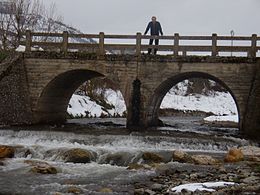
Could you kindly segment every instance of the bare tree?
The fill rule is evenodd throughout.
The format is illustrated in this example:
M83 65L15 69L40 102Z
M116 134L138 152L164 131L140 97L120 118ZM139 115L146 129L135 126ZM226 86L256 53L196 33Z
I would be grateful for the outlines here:
M4 11L0 9L0 49L15 49L19 44L24 35L26 30L30 30L33 31L38 30L46 32L55 31L55 22L61 20L61 17L57 15L56 7L55 4L52 4L49 9L45 9L42 2L39 0L9 0L6 4Z
M7 32L10 32L11 22L9 19L9 18L6 14L2 13L0 13L0 49L5 50L9 49L8 48L8 44L9 44L8 42L9 38L8 38L10 35L11 34Z

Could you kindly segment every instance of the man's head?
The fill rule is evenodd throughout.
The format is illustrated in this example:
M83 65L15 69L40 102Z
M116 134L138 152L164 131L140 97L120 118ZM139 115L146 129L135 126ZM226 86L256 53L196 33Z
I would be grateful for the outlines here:
M156 18L157 20L156 16L152 16L151 20L153 21L151 22L156 22Z

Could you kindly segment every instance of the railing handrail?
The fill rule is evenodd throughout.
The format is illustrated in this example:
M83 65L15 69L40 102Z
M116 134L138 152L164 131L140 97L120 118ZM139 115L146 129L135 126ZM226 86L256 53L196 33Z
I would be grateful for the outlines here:
M217 56L221 52L247 52L249 57L255 58L257 53L260 48L258 41L260 42L260 37L253 33L252 36L220 36L214 33L210 36L186 36L180 35L176 32L174 35L160 36L142 35L140 32L135 35L120 35L106 34L102 32L98 34L71 34L66 31L62 33L54 33L36 32L26 31L26 39L25 44L26 48L26 52L30 52L32 47L36 45L40 47L40 46L44 46L45 48L52 47L59 47L61 52L67 53L69 49L80 48L91 48L97 52L101 56L105 54L107 50L135 50L135 54L140 57L141 52L149 48L155 48L161 51L169 51L173 52L174 56L178 56L180 51L184 56L188 52L211 52L211 56ZM165 45L151 46L146 44L142 44L142 40L146 40L148 39L156 39L173 41L173 45ZM250 41L252 45L248 46L242 45L233 46L233 43L231 46L223 45L218 45L219 41ZM77 43L69 42L70 38L79 38L98 39L98 43ZM105 43L105 39L132 40L136 40L135 44L127 44L109 43ZM190 45L180 44L180 41L211 41L211 44L205 45L196 45L192 44ZM46 41L33 41L33 37L44 37ZM58 38L62 40L59 42L51 41L47 41L48 38Z

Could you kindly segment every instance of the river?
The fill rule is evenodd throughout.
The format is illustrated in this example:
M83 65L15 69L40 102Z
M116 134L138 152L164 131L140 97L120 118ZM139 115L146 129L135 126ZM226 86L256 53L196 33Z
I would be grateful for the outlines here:
M148 182L149 178L158 174L156 170L152 169L136 170L128 170L127 168L130 163L143 163L142 154L145 152L153 152L159 154L165 158L165 164L171 165L171 155L173 150L184 150L189 152L210 153L216 155L222 154L227 151L230 147L246 145L251 141L239 138L238 130L233 128L216 128L201 124L201 117L166 117L162 119L168 126L146 130L131 132L125 129L125 119L74 119L69 121L67 125L59 127L26 127L6 128L0 131L0 145L7 145L16 146L15 157L4 162L5 166L0 166L0 194L10 194L39 195L47 194L52 195L57 194L68 194L72 188L78 189L81 194L104 194L107 189L111 190L111 194L133 194L134 188L133 184L137 182ZM90 163L65 163L62 154L66 151L74 148L80 148L89 151L95 156ZM32 160L43 161L57 168L58 173L49 175L36 174L30 171L31 167L25 160Z

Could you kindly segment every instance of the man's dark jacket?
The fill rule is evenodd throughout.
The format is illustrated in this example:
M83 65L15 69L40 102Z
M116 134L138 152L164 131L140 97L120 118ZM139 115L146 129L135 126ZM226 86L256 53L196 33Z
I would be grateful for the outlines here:
M160 32L162 36L163 35L162 28L160 23L156 21L155 23L151 22L150 21L145 31L145 33L146 35L149 30L150 28L151 30L151 35L156 35L158 36Z

